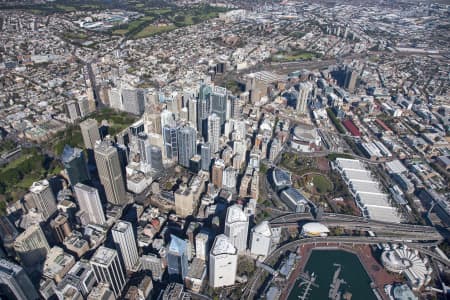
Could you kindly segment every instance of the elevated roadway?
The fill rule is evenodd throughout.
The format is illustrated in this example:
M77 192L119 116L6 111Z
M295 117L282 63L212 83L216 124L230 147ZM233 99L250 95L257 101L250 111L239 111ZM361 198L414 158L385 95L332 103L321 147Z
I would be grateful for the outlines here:
M434 227L411 224L385 222L373 220L361 217L348 215L324 213L318 220L311 213L291 213L274 218L270 222L271 226L279 228L297 226L300 222L315 221L331 227L339 227L347 229L369 231L387 233L394 236L399 235L411 237L415 239L422 240L426 238L430 240L443 240L442 236Z

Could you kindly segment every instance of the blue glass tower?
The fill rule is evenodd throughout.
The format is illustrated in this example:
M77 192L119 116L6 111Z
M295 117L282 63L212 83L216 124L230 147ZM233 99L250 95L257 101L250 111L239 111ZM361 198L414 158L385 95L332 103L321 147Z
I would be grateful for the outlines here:
M171 235L171 240L169 248L167 257L169 278L172 281L183 282L183 278L187 275L188 269L188 264L187 245L186 241L181 239L174 235Z

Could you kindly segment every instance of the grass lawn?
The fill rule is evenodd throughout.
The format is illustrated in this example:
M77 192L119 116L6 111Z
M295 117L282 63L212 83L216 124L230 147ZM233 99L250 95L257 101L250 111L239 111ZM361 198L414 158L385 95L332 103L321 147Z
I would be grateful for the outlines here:
M146 14L163 15L167 14L173 11L172 10L171 8L164 8L162 9L146 9L145 12Z
M67 32L65 33L64 33L63 37L67 39L74 40L83 40L87 38L88 36L88 35L84 33L71 32Z
M300 60L310 60L317 57L317 54L315 53L310 52L302 50L296 50L298 51L288 52L284 52L278 53L272 56L272 60L278 62L288 62Z
M26 155L22 155L18 158L7 164L6 167L2 168L2 171L4 171L15 168L23 162L24 162L33 156L30 154L24 154Z
M57 3L56 8L66 12L72 12L78 10L75 7L67 5L58 4Z
M112 32L112 34L116 35L120 35L122 36L130 33L130 34L144 24L147 23L151 22L154 18L153 16L145 16L143 17L138 19L131 22L127 24L117 26Z
M149 25L143 28L143 29L133 36L133 37L137 39L144 38L157 34L170 31L176 29L177 27L173 25L163 26Z
M312 181L317 192L321 194L325 193L330 192L333 190L333 186L329 179L327 177L318 174L313 176Z

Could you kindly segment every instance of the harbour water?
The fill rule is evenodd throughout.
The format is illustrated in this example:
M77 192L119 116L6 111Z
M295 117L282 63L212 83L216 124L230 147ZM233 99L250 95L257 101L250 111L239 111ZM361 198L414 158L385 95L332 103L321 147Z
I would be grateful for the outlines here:
M295 300L302 299L315 300L338 299L354 299L377 300L370 286L371 281L364 268L355 254L341 250L313 250L304 269L303 273L307 272L310 275L314 274L315 279L313 284L307 284L303 278L297 280L289 295L288 300ZM305 295L305 290L309 287L309 291ZM351 298L347 298L351 295Z

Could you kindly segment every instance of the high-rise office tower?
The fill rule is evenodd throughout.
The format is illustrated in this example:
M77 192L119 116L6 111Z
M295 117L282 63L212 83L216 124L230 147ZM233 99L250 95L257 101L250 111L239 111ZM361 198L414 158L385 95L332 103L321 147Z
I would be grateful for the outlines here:
M187 245L186 241L181 239L174 235L171 235L171 239L167 255L168 270L169 276L171 280L180 282L186 277L188 270L188 260Z
M132 225L130 222L119 220L112 229L112 235L117 248L124 262L127 271L138 271L139 267L139 256L133 229Z
M225 235L229 238L231 243L235 246L240 253L245 251L247 247L248 230L249 222L248 216L245 213L240 205L236 204L228 207L226 216L225 225Z
M189 162L192 157L196 154L196 131L194 128L187 126L178 129L178 163L182 166L189 168Z
M5 259L0 259L0 298L8 299L31 300L35 300L40 298L36 290L27 274L22 267L11 262Z
M95 150L95 159L100 180L100 181L104 188L107 200L109 202L116 205L123 205L127 203L125 184L123 177L117 149L107 142L101 142L96 145Z
M45 236L39 224L34 224L28 228L17 237L14 243L14 249L16 253L20 259L21 263L25 266L32 266L37 265L45 260L47 254L50 249L49 245Z
M204 138L208 137L207 136L207 120L211 110L210 103L210 99L211 87L207 85L203 84L200 87L199 91L199 95L197 105L197 124L198 122L197 129Z
M72 230L69 221L68 216L63 213L59 213L50 223L50 228L52 229L52 233L55 240L60 243L63 243L66 237L68 237L72 234Z
M0 241L2 241L4 247L7 253L7 255L12 256L14 255L14 242L17 237L19 234L18 230L16 228L10 220L5 216L0 216Z
M129 126L129 132L132 136L136 137L140 134L139 133L145 132L145 125L143 120L141 119L137 121L136 122Z
M147 134L154 133L161 134L161 114L156 112L151 112L147 110L144 114L143 120L144 120L145 127L145 131Z
M190 215L192 215L196 207L196 202L194 198L193 192L184 184L183 184L175 191L174 195L175 201L175 208L176 214L183 218L185 218Z
M163 129L163 133L164 145L167 159L174 160L174 161L178 160L178 146L177 131L178 131L176 127L164 126Z
M165 126L174 127L176 124L174 116L174 114L170 111L166 109L162 111L160 115L161 119L161 128L163 129Z
M196 129L198 128L197 115L197 110L198 102L196 99L192 98L191 97L188 101L188 119L191 126Z
M222 188L223 182L223 172L225 168L225 164L223 160L221 159L217 159L214 163L213 167L212 168L212 173L211 178L212 176L212 182L214 185L215 186L219 188Z
M71 185L73 186L80 182L85 183L90 179L86 163L83 152L83 150L75 147L70 147L69 145L65 145L61 158Z
M117 251L103 246L100 246L97 250L92 258L91 257L90 263L93 268L94 272L96 278L99 283L105 283L109 284L111 289L114 293L115 297L118 298L121 294L124 287L126 283L125 272L119 259Z
M80 118L80 112L79 107L77 102L72 100L73 101L70 101L66 102L65 107L66 105L67 114L71 122L73 123Z
M97 121L94 119L87 119L80 123L80 127L84 143L86 149L94 149L96 142L100 140L100 135Z
M212 91L210 96L211 106L211 112L216 114L220 119L220 128L222 128L224 124L227 119L226 117L227 107L227 91L224 87L215 86Z
M268 221L264 221L252 228L251 233L251 247L250 245L251 254L256 255L266 256L270 253L272 245L272 231L270 225Z
M229 286L234 284L236 279L237 265L238 256L237 254L237 250L230 241L228 237L222 234L221 234L216 237L210 252L209 260L209 283L212 288L217 288L225 286Z
M179 116L180 121L184 122L182 123L188 122L189 118L189 112L187 107L183 107L180 111Z
M150 150L151 155L151 159L152 165L151 163L152 169L154 169L156 171L161 172L164 170L162 156L162 152L161 148L156 146L152 146Z
M350 93L354 92L356 86L358 75L357 71L350 69L352 68L347 68L346 72L345 83L344 81L344 86Z
M214 113L208 117L208 142L210 143L211 147L211 153L214 154L219 151L220 141L220 131L221 133L220 126L220 118Z
M241 101L238 97L234 97L234 96L230 98L231 104L231 118L237 120L241 117L242 107Z
M114 109L121 110L123 109L123 105L122 100L121 90L117 88L112 88L108 90L109 102L110 107Z
M205 261L207 259L209 250L208 248L209 246L209 236L207 232L200 231L195 237L195 249L196 257Z
M211 163L211 147L210 143L203 143L200 150L201 152L201 169L205 171L209 171Z
M96 188L80 183L79 183L74 186L74 191L81 211L85 212L88 218L89 222L96 224L103 224L106 222L104 213L98 191Z
M307 111L307 106L309 95L312 89L312 85L308 82L301 82L299 85L299 90L297 99L296 110L298 112L301 114L305 114L309 111Z
M145 163L146 164L151 165L151 145L147 135L144 133L140 133L139 132L137 141L139 150L140 158L141 163Z
M197 104L197 128L200 133L203 137L207 137L207 125L208 117L210 114L210 98L209 94L204 98L199 100Z
M54 215L57 210L57 205L55 197L51 188L48 181L44 179L40 181L34 182L30 188L30 190L33 200L38 212L42 214L44 220L46 220L53 215Z
M87 296L97 282L95 276L92 266L88 262L82 261L78 261L70 270L63 279L57 286L57 294L62 294L61 292L65 291L67 286L69 286L81 293L83 297L87 297Z
M122 109L132 114L141 116L140 115L144 113L145 107L145 95L143 90L141 89L136 89L130 88L132 89L122 89Z
M236 191L236 187L237 173L235 169L229 166L230 167L225 168L223 172L223 177L222 184L223 188L227 189L231 191Z

